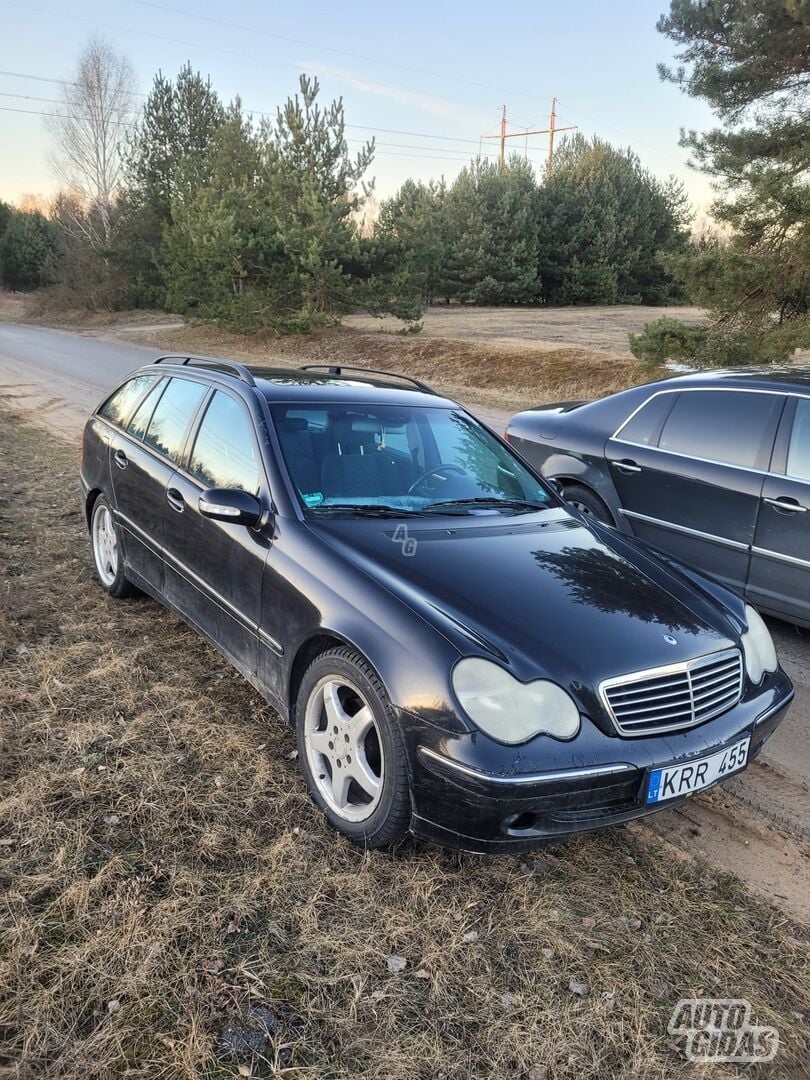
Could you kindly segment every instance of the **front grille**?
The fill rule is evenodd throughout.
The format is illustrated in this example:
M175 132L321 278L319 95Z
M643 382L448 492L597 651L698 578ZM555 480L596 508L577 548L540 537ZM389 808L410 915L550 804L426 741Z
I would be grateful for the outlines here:
M637 736L692 727L719 715L736 705L742 694L743 671L741 654L736 648L689 661L606 680L599 686L603 703L620 733L629 736Z

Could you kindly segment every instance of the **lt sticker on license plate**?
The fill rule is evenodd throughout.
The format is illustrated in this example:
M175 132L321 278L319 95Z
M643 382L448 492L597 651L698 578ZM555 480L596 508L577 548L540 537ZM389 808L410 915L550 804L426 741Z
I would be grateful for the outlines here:
M705 758L698 759L686 764L655 770L651 773L647 797L647 804L660 802L701 790L730 774L739 770L746 766L750 739L746 737L732 746Z

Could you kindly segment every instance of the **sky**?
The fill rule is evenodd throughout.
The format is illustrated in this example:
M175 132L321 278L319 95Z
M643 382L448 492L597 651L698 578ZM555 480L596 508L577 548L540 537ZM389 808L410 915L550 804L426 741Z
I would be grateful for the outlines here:
M49 159L49 140L41 114L60 93L59 80L69 79L82 45L96 32L128 56L136 72L138 92L145 95L158 68L173 76L186 60L210 77L224 100L239 94L246 109L271 112L295 90L300 71L318 75L324 100L343 96L350 149L374 135L377 149L371 170L378 199L392 195L406 178L454 177L472 154L497 154L497 143L480 137L498 132L502 105L506 105L510 132L547 127L552 96L558 96L558 124L575 124L582 133L635 149L645 166L662 178L672 175L683 181L698 218L704 214L713 195L707 179L687 167L687 153L678 146L679 128L707 129L714 121L708 107L658 79L656 63L673 59L673 46L654 27L668 0L581 0L576 4L546 0L470 0L466 2L357 0L350 4L317 0L295 3L222 0L0 0L0 198L17 202L25 192L50 197L59 186ZM543 167L548 136L511 139L508 145Z

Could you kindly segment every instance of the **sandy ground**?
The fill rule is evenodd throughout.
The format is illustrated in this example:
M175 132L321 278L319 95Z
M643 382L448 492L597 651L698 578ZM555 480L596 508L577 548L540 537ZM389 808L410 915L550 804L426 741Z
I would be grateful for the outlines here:
M685 306L668 308L625 305L617 306L526 308L439 306L429 308L422 318L423 328L420 336L507 346L557 349L561 345L622 355L629 354L628 333L638 333L646 323L667 316L691 323L703 322L704 314L699 308ZM360 330L394 332L403 325L398 319L360 315L347 318L345 324Z

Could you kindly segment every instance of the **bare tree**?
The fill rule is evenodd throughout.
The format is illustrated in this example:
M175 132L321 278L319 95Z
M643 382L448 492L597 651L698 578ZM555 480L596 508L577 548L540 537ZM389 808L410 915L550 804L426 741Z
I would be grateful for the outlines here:
M96 249L110 241L112 214L124 167L123 150L127 128L133 117L134 73L127 57L102 38L92 37L83 49L73 79L63 84L64 103L47 118L46 124L54 140L53 164L60 178L75 197L75 203L86 212L73 224ZM88 227L92 229L92 235L86 234Z

